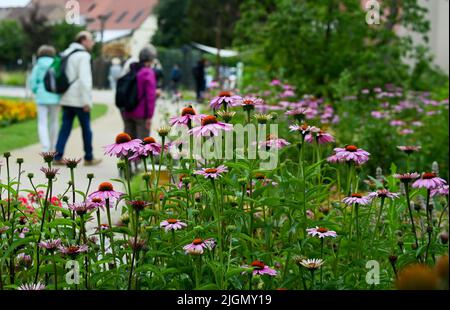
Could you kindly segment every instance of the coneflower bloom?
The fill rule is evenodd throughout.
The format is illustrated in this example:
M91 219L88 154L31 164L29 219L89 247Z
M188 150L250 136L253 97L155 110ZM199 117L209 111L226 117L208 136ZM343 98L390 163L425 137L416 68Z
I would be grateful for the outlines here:
M128 239L128 243L127 245L131 247L134 250L138 251L142 250L145 246L146 244L145 240L138 238L133 238L135 237Z
M301 107L285 112L285 115L289 115L292 116L299 121L302 121L306 116L306 115L310 114L312 110L310 108L304 107Z
M324 261L321 259L304 259L299 262L302 266L303 266L309 270L314 271L318 269L323 265Z
M251 266L243 266L246 268L253 268L252 274L255 275L264 275L275 276L277 275L277 271L276 270L269 267L270 266L265 265L265 263L259 260L255 260L249 265Z
M59 153L55 152L42 152L38 154L44 159L44 162L49 163L50 163L54 160L55 156Z
M444 179L437 177L435 173L423 173L421 178L415 181L412 185L412 187L417 188L427 188L428 190L437 188L447 184L447 183Z
M104 147L105 151L105 155L114 156L119 158L123 156L127 156L135 152L141 148L141 139L133 139L126 133L121 133L116 136L115 143L108 145Z
M191 106L186 106L181 112L181 116L176 116L171 118L169 122L170 126L183 126L192 127L192 123L195 122L200 122L202 117L202 115L197 114L193 107Z
M307 233L313 237L318 236L319 238L332 237L337 237L337 233L326 228L315 226L317 227L313 228L306 229Z
M359 165L363 164L369 160L370 153L362 149L361 149L354 145L348 145L344 148L336 148L334 149L335 155L339 160L340 161L353 162Z
M138 160L143 157L147 157L150 155L154 156L158 156L161 152L162 148L162 145L156 141L153 137L147 137L142 140L142 143L141 148L137 149L134 153L129 159L129 160L134 161ZM169 147L165 146L165 150L169 149L167 148Z
M114 189L112 184L108 182L104 182L99 185L98 189L99 190L94 192L89 195L89 199L92 201L95 198L99 198L103 200L110 199L110 201L117 199L119 199L123 194L124 193L116 192Z
M31 256L24 253L20 253L16 258L17 262L16 266L18 267L23 266L21 267L29 268L32 264L32 260Z
M219 93L217 97L213 98L210 103L210 107L213 109L219 109L222 105L231 106L236 106L242 104L242 97L236 95L232 95L231 92L225 91L223 91Z
M379 189L375 192L369 193L367 197L370 199L379 198L385 198L396 199L400 197L401 196L397 193L393 193L391 192L387 189Z
M78 214L77 215L81 216L91 211L96 210L96 208L94 204L92 204L85 202L81 202L83 203L77 203L69 204L68 207L71 211L73 211Z
M336 156L336 153L332 153L334 154L332 155L327 158L327 162L332 163L337 163L345 161L341 159Z
M439 187L431 189L431 197L438 196L438 195L443 196L448 196L449 194L449 185L444 185Z
M18 290L45 290L46 286L40 282L35 283L25 284L20 285L17 289Z
M183 247L183 251L184 249L186 254L196 255L200 255L204 253L204 249L209 247L207 245L201 238L196 238L198 239L194 239L193 242Z
M370 203L370 201L369 197L364 197L360 194L359 193L356 193L352 194L350 195L352 196L346 197L341 201L344 203L348 205L358 204L361 205L366 205Z
M106 201L105 203L104 199L98 197L95 197L88 199L87 203L88 203L93 206L91 207L94 209L102 208L102 210L104 206L105 208Z
M72 258L76 258L79 254L84 253L88 251L88 246L86 245L71 245L66 247L62 246L59 247L59 251L64 255L70 256Z
M63 161L65 165L66 163L67 168L71 168L73 169L77 167L77 166L81 161L81 159L73 158L65 158Z
M129 204L132 208L134 210L137 212L141 212L142 211L148 206L152 203L141 200L132 200L134 201L130 201Z
M324 144L334 142L335 140L333 136L325 131L321 130L320 130L317 132L310 131L305 137L305 141L309 143L313 143L317 141L318 144Z
M255 106L264 104L264 101L260 98L246 96L246 97L242 99L242 103L241 104L245 112L246 111L250 111L255 109Z
M398 179L403 183L408 183L413 181L420 177L420 174L415 172L411 173L395 174L394 173L393 177Z
M45 249L50 252L52 252L59 248L61 245L61 239L51 239L46 241L42 241L39 243L39 247Z
M416 152L420 151L421 147L422 146L397 146L398 149L403 152L409 155L415 152Z
M202 168L202 170L195 171L194 174L199 175L201 175L208 179L217 179L217 178L222 176L222 173L228 172L227 166L221 165L219 167L215 168Z
M311 129L313 129L312 127L306 124L299 125L295 124L297 125L293 125L289 126L291 132L292 131L296 131L305 136L309 133L310 133Z
M268 137L267 135L267 140L265 141L260 142L260 147L263 147L271 149L280 149L286 146L290 145L290 143L284 139L280 138L277 138L277 137L273 135L269 135Z
M184 229L182 228L187 227L187 224L176 219L169 219L161 222L160 225L161 228L164 228L165 232L167 232L171 230L175 230L173 231Z
M197 137L202 136L218 136L220 131L230 131L233 129L233 125L221 122L219 122L215 116L207 115L202 118L201 125L189 130L189 133L192 134Z

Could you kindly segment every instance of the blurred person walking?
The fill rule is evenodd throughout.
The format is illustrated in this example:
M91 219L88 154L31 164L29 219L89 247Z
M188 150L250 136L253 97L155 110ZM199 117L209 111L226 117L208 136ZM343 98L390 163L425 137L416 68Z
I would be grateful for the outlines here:
M65 148L70 135L75 117L77 117L81 127L85 154L84 159L84 163L89 166L98 164L102 161L99 159L94 159L92 141L92 132L90 124L90 113L93 105L92 98L92 91L93 85L91 67L91 57L90 52L95 44L91 32L83 31L76 35L75 41L63 53L64 57L70 55L67 62L66 73L67 77L70 82L70 88L61 96L61 105L63 110L62 125L60 130L56 147L57 154L55 157L55 165L62 165Z
M156 104L156 100L158 96L157 91L157 80L155 71L153 69L154 62L157 54L155 47L152 45L148 45L139 52L139 62L131 63L129 69L131 73L136 75L137 91L137 106L131 111L122 111L122 116L124 124L124 132L128 133L133 139L143 139L149 136L151 127L151 122L153 117Z
M206 83L205 70L206 60L202 59L197 62L197 64L193 69L193 74L196 85L196 94L197 102L201 103L203 100L203 94L206 89Z
M113 58L112 60L112 64L109 70L109 74L108 76L110 87L113 91L114 90L116 89L117 81L121 76L122 72L121 60L118 58Z
M60 96L56 94L48 92L45 88L44 81L44 76L52 64L56 55L56 51L54 47L46 45L42 45L37 52L37 61L32 70L29 80L29 84L32 91L35 96L35 100L37 105L38 119L38 133L43 152L51 152L55 150L56 141L58 133L58 120Z

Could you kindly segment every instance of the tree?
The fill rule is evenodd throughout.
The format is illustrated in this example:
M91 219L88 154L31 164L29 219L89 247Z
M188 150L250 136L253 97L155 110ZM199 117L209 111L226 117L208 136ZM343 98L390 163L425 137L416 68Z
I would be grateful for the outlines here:
M417 58L424 53L417 53L418 49L412 45L412 38L398 36L394 31L394 25L401 25L424 35L430 27L425 18L425 10L417 4L417 0L392 0L383 2L381 25L367 25L366 20L366 13L361 6L360 1L348 0L323 0L315 1L293 0L245 0L240 9L241 17L236 27L234 44L243 51L250 53L249 63L258 69L255 74L264 74L269 78L284 78L297 85L300 91L331 96L333 95L333 89L345 79L351 82L351 86L380 86L388 82L401 84L408 80L409 68L403 63L406 57Z
M24 36L20 25L17 21L13 20L4 20L0 22L0 51L1 49L0 58L0 64L15 63L18 59L22 57L23 52Z
M74 24L69 24L65 22L60 22L51 26L51 43L57 50L62 51L68 47L73 41L76 35L81 31L85 30L85 27Z
M160 1L156 9L156 13L158 17L158 29L152 40L155 45L166 47L179 47L189 42L189 38L187 36L187 27L188 21L187 16L187 12L190 1L188 0L166 0L164 1Z

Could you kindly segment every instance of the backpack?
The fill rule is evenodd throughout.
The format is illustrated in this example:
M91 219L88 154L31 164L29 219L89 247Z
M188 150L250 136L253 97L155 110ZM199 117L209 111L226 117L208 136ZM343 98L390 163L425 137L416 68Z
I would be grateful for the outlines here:
M53 63L47 71L44 77L44 86L46 90L51 93L59 94L63 94L68 90L72 83L76 81L76 78L74 81L70 82L66 74L66 69L69 57L75 53L84 51L80 49L76 49L67 55L60 54L54 58Z
M122 111L131 112L137 107L139 102L138 98L137 81L137 76L138 70L130 70L129 72L119 79L118 79L116 88L115 101L116 107Z

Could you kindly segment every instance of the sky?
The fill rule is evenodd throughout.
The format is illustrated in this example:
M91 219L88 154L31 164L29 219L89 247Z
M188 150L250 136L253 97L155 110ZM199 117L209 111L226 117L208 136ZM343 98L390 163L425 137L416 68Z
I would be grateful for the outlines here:
M24 6L30 2L30 0L0 0L0 7L4 7L19 6Z

